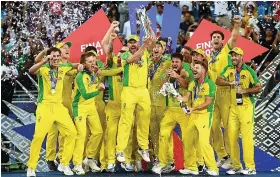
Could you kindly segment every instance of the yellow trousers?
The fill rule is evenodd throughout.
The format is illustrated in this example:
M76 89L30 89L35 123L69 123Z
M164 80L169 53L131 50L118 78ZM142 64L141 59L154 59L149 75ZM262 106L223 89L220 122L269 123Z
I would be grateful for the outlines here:
M144 150L148 149L149 142L148 138L149 134L151 107L150 97L147 88L140 88L124 87L121 94L121 105L122 103L121 112L121 117L119 123L118 133L117 138L117 144L116 151L119 152L124 152L125 148L127 147L128 141L131 131L131 129L135 119L134 113L136 105L140 107L138 108L142 111L141 116L137 121L135 125L137 126L137 141L140 148Z
M187 122L188 116L184 114L184 113L180 107L168 107L165 112L164 114L164 118L162 120L160 124L159 145L159 151L158 155L159 161L162 166L167 166L169 162L170 164L170 158L172 163L174 162L173 157L173 142L171 143L173 134L173 130L178 122L178 125L179 123L182 134L182 139L183 147L184 147L188 140L188 136L184 133L187 125ZM186 157L184 153L184 161L187 161Z
M151 113L150 130L150 136L153 149L154 156L157 157L158 157L159 149L159 140L160 128L160 124L164 116L164 113L167 108L166 106L156 106L152 105L151 108ZM174 157L173 150L173 136L171 136L169 147L168 156L171 159L169 160L173 160L173 155Z
M210 144L209 140L211 127L212 119L212 113L191 113L190 117L189 117L185 131L182 132L182 134L188 137L185 144L184 145L184 153L186 157L185 158L185 168L195 171L198 171L197 164L197 160L195 152L195 141L198 139L202 151L203 157L207 167L211 170L218 172L218 169L216 163L212 146Z
M228 123L229 111L231 103L231 101L230 90L221 89L217 89L216 96L215 106L213 116L213 120L211 132L211 138L213 142L213 147L216 152L219 159L221 159L226 156L230 154L230 150L228 134ZM221 127L222 123L223 124L224 130L224 136Z
M253 126L254 128L254 106L252 105L244 105L240 106L232 106L230 109L230 113L228 125L229 127L229 136L231 152L231 158L233 166L234 169L242 168L242 165L240 161L240 153L239 140L238 142L239 136L240 131L241 133L242 141L243 155L245 166L250 169L255 170L254 153Z
M36 170L37 163L41 149L42 143L45 137L55 122L59 131L64 138L64 149L61 161L61 165L68 165L72 157L76 139L77 134L76 129L70 117L67 109L61 104L44 104L40 103L37 107L36 114L36 121L35 130L32 142L30 148L30 158L28 162L28 167Z
M90 136L86 145L87 155L88 158L95 158L97 153L98 153L98 149L102 139L103 134L103 130L100 121L95 105L91 105L81 106L79 104L78 111L78 115L75 119L75 124L77 131L77 138L75 147L73 155L73 161L74 165L77 165L82 164L83 159L84 147L84 143L86 136L86 130L87 124L90 131Z
M57 145L57 141L58 139L59 149L58 154L58 158L60 159L62 158L62 154L63 150L64 139L59 132L57 127L56 124L54 124L48 133L46 143L46 159L49 161L54 161L56 156ZM69 101L63 101L63 105L67 108L70 116L72 119L72 107L71 100L67 100Z
M99 100L95 102L95 103L100 120L102 126L103 132L106 132L106 119L105 108L105 104L103 100ZM102 143L100 145L99 149L100 149L98 154L97 154L96 158L97 160L99 156L99 160L101 164L101 168L103 168L107 167L105 151L105 136L103 136L102 141Z
M121 114L121 103L112 101L109 101L105 108L106 118L107 125L105 135L105 145L106 153L105 155L107 159L107 164L115 164L115 150L117 139L117 137L118 125ZM124 151L126 159L126 163L130 163L131 161L132 145L131 147L132 139L133 138L129 138L129 142L127 147L125 151Z

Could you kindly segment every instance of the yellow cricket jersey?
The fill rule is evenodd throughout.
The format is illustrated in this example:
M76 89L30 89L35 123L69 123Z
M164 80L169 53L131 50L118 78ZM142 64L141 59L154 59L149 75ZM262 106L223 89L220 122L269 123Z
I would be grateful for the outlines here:
M103 83L105 78L103 77L108 76L112 76L116 75L124 70L122 69L124 68L112 68L108 70L109 69L104 69L103 63L99 60L96 60L100 62L97 62L98 67L101 69L101 72L98 77L99 79L99 83L103 82L101 83ZM95 97L95 101L103 101L103 96L104 92L103 91L99 91L101 92Z
M158 62L152 62L152 59L149 60L149 70L148 83L148 87L150 95L151 100L151 104L155 106L164 106L166 105L166 101L164 96L161 94L159 94L159 90L161 89L160 85L162 81L162 77L168 68L170 68L171 64L171 62L162 57L160 61Z
M61 64L59 64L58 70L54 70L54 75L57 76L57 81L54 94L51 93L52 88L50 70L51 72L50 64L48 63L44 65L40 67L40 68L37 75L38 77L38 84L39 88L38 99L38 103L62 103L62 99L64 83L64 80L67 72L69 72L73 67L71 63Z
M115 74L111 76L107 76L107 80L109 87L109 101L119 102L120 104L121 100L122 82L122 75L114 73L113 73L114 71L119 73L123 71L123 68L121 67L118 68L117 65L117 56L113 56L113 63L112 67L108 68L108 70L104 70L103 72L107 72L107 75L109 71L111 75L112 74ZM104 76L105 73L103 73Z
M239 72L240 76L240 85L241 89L245 89L253 87L255 84L260 83L254 70L245 64L243 64L242 67L241 71ZM228 66L224 68L220 75L224 78L231 82L235 81L236 70L234 66L232 65L228 65ZM243 105L254 104L255 102L255 98L250 94L243 94L242 97L243 101ZM237 105L236 100L236 88L231 88L231 104L233 105Z
M198 111L195 111L195 113L202 113L213 112L214 108L215 99L216 91L216 86L214 82L207 76L206 75L204 82L201 86L198 84L196 80L191 81L188 87L187 91L190 92L191 92L191 107L196 107L200 105L205 102L206 98L206 96L213 97L215 97L214 98L211 104L207 109Z
M169 93L168 94L165 98L166 102L166 106L171 107L180 107L180 103L178 102L176 98L173 97L175 96ZM177 91L181 96L184 96L186 93L186 89L180 87L180 83L177 81L176 80L176 84L178 84L179 89L178 87ZM190 76L188 72L186 72L186 77L189 77L190 79ZM166 76L166 74L165 74L163 75L162 76L162 81ZM187 103L188 106L190 102L189 100L189 103Z
M95 98L99 93L97 86L99 81L97 76L96 78L91 72L90 74L85 71L83 71L78 73L76 78L75 81L74 93L75 95L73 99L72 105L73 111L73 115L74 117L78 116L78 109L83 108L87 108L92 109L92 108L95 103Z
M229 53L231 50L231 49L228 43L221 49L221 50L217 56L215 57L214 58L215 54L213 53L212 53L209 60L209 64L208 66L209 70L208 72L211 80L215 83L217 78L222 71L222 69L226 67L226 66L231 64L232 63L231 60ZM226 89L230 87L227 86L219 86L216 88L221 88L221 87ZM213 60L212 58L213 56Z
M63 104L66 105L70 104L72 101L72 89L73 91L72 85L74 81L77 74L77 69L74 69L66 73L64 80L63 93Z
M123 86L126 87L132 87L137 88L146 87L147 83L148 69L148 62L150 55L148 51L146 49L142 57L141 58L142 62L140 67L139 64L133 63L127 64L126 61L132 54L129 51L122 54L121 57L121 58L124 62L123 67L124 65L123 78Z

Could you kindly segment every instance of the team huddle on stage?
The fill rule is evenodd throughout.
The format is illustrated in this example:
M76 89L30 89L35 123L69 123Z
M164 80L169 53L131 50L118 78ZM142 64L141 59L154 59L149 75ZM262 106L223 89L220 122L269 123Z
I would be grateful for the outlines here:
M46 151L46 159L50 170L57 170L62 172L66 175L84 175L87 171L98 172L104 171L115 172L117 163L121 163L121 167L128 171L142 171L141 160L153 163L152 171L157 174L172 172L175 168L173 153L173 129L179 123L183 148L184 168L178 171L183 174L197 175L203 173L214 176L219 175L219 167L228 169L226 173L231 175L238 174L252 175L256 174L254 155L253 129L254 125L254 94L261 92L261 85L253 69L243 63L243 52L241 48L236 47L236 41L239 34L241 19L236 16L233 20L234 24L230 39L223 46L224 34L219 31L213 31L210 37L213 50L210 56L206 56L202 49L191 49L185 46L180 53L164 54L166 44L164 40L156 38L149 22L147 24L151 35L143 39L141 46L137 35L129 35L127 47L123 47L117 54L113 53L113 43L117 36L114 29L120 24L114 20L102 41L102 46L106 54L106 60L105 65L99 60L96 48L89 45L80 58L80 63L73 63L69 62L71 42L61 42L54 47L43 51L36 57L35 64L30 69L30 73L37 74L39 89L35 131L30 150L30 157L28 162L27 177L36 176L35 172L43 140L47 134ZM167 93L163 95L159 91L167 82L178 94ZM238 139L241 134L245 168L241 165ZM104 89L108 90L109 96L107 105L103 100ZM71 160L75 168L69 167ZM214 154L216 151L217 161Z

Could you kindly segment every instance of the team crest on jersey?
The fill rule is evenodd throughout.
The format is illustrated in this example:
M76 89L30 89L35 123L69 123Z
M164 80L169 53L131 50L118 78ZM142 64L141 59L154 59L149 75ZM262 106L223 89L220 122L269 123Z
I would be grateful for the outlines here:
M245 75L241 75L241 79L246 79L246 76Z
M126 103L124 103L123 106L124 110L126 107Z
M82 121L82 116L78 117L78 120L81 121Z
M61 70L58 71L59 74L63 74L63 71Z
M205 90L205 88L203 86L201 89L201 92L204 92Z
M230 72L230 77L233 77L233 72Z
M41 118L41 116L38 116L37 119L38 122L40 122Z

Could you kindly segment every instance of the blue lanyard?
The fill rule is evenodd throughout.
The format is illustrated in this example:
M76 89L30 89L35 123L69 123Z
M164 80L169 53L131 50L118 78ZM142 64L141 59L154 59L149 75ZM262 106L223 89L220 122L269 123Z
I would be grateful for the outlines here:
M151 65L150 73L149 74L150 80L152 80L154 76L162 61L162 58L153 68Z
M93 74L86 69L84 70L89 76L90 74L91 80L91 82L94 82L97 76L96 74Z
M52 70L50 70L50 76L51 84L51 88L54 89L56 88L57 80L58 71Z
M200 86L199 82L198 84L195 84L194 89L194 100L197 100L200 92L204 83L204 80Z
M208 62L212 64L215 63L217 61L216 58L220 52L221 50L220 48L218 51L214 52L212 56L210 57L212 58L210 62Z

